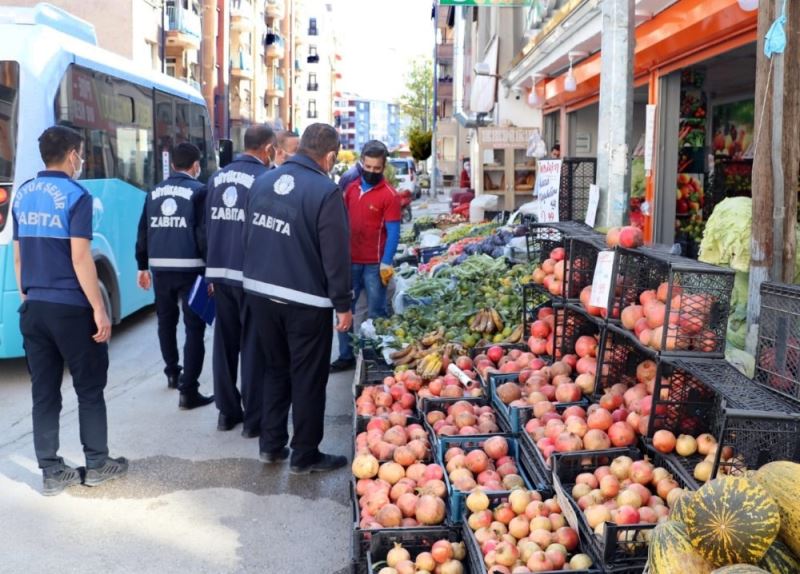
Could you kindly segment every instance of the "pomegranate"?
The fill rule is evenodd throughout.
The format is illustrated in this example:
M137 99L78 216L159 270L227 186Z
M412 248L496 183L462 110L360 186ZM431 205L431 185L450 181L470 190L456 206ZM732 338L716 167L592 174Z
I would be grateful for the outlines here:
M612 424L608 431L608 435L611 442L615 447L631 446L636 440L636 434L634 428L630 426L627 422L620 421Z
M497 460L508 454L509 450L508 443L504 437L496 436L486 440L483 446L483 449L490 458Z
M653 445L655 449L662 453L666 454L671 452L675 449L676 443L676 439L673 433L668 430L662 429L655 432L653 436Z

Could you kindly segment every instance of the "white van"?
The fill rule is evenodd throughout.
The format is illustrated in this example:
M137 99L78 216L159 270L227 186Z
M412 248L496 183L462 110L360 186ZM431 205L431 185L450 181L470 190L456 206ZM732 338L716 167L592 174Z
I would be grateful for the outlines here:
M414 161L410 158L390 158L389 161L394 168L396 177L398 182L397 191L407 190L411 192L414 198L419 198L421 194L418 177Z

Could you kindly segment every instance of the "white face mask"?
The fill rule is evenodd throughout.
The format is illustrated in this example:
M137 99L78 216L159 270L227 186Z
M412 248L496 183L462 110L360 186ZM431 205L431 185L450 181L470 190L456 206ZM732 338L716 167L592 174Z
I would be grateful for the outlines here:
M78 180L82 174L82 170L84 162L83 158L79 156L79 164L77 168L73 167L73 173L72 177L74 180Z

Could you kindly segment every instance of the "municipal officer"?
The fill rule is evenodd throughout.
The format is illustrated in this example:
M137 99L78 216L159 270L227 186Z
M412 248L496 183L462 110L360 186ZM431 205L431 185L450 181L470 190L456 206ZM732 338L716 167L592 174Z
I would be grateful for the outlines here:
M309 126L302 135L298 152L282 166L259 177L248 196L244 240L243 286L265 356L266 372L260 443L261 460L269 464L289 458L287 423L290 406L293 413L293 434L290 472L297 474L334 470L347 464L345 457L320 453L318 446L322 440L329 358L331 353L333 309L336 313L339 331L347 331L352 323L349 240L347 218L341 192L328 174L335 164L339 146L339 138L335 128L318 123Z
M203 367L205 322L189 307L188 298L197 276L204 273L205 230L204 221L205 185L197 180L201 170L199 149L191 143L181 143L174 147L171 154L173 174L148 194L139 224L136 248L136 257L139 271L137 281L144 290L154 286L159 341L169 388L179 388L179 409L191 409L210 404L214 398L200 395L198 380ZM176 331L181 306L185 328L184 368L180 367Z
M292 131L286 130L279 130L276 135L276 155L273 163L275 167L282 165L292 156L296 153L299 145L299 136Z
M89 192L77 183L83 164L83 139L78 133L65 127L57 126L46 129L39 139L40 153L46 169L17 190L13 208L14 259L17 282L23 301L20 311L20 326L32 381L34 446L39 466L43 472L43 495L56 495L67 487L82 482L79 470L66 465L59 455L59 420L62 403L61 386L65 361L69 368L78 400L80 435L86 461L85 485L94 486L126 474L128 467L127 459L108 457L106 408L103 392L107 382L108 354L107 342L111 334L111 327L100 289L91 249L93 200Z
M244 225L244 209L247 196L257 176L267 171L269 165L274 158L276 138L272 129L264 125L254 125L247 129L244 136L245 151L231 163L210 178L207 202L206 223L208 246L206 278L213 283L216 309L213 350L213 370L215 403L219 411L217 429L224 432L233 429L239 422L243 422L242 435L248 438L260 435L261 394L264 371L262 356L252 324L247 315L242 286L242 233ZM241 395L236 385L240 351L242 364Z

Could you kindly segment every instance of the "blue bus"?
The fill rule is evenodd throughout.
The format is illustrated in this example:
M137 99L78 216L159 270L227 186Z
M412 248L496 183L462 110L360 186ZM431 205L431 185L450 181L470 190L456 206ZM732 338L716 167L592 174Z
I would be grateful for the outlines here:
M15 190L44 167L38 152L38 137L45 128L58 123L79 130L85 138L85 161L81 182L94 198L94 229L92 247L104 298L113 324L152 302L153 295L136 286L135 239L146 192L168 174L170 146L187 141L197 145L203 153L203 178L216 169L216 154L205 102L199 92L186 83L150 70L139 70L132 62L98 47L94 27L53 6L41 4L33 8L4 8L0 14L0 126L0 359L24 355L18 321L20 298L14 275L11 212Z

